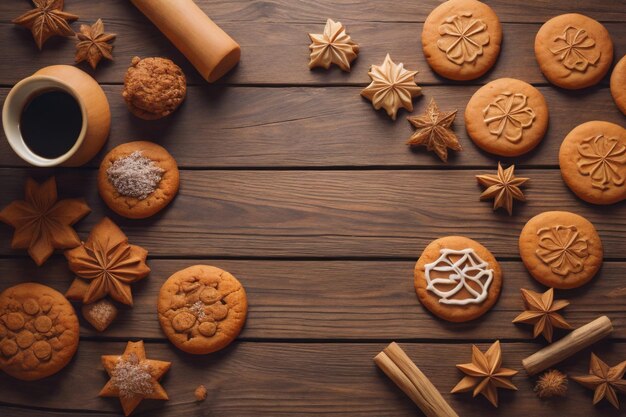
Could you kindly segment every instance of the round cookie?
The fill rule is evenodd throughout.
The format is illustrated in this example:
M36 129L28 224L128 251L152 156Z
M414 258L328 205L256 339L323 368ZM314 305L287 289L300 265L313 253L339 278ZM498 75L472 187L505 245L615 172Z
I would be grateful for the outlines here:
M600 81L610 68L613 58L613 44L609 34L605 27L595 20L580 14L572 13L557 16L546 22L537 33L534 46L536 59L544 76L552 83L566 89L580 89L594 85Z
M414 282L417 295L422 305L438 317L453 322L463 322L475 319L487 312L496 302L500 294L502 283L502 272L499 264L489 250L474 240L460 236L448 236L433 241L425 248L415 266L414 275Z
M617 106L622 113L626 115L626 54L615 66L611 75L610 82L610 90L613 98Z
M205 354L217 351L227 346L238 336L245 322L247 313L247 299L245 290L239 281L231 274L214 266L196 265L179 271L172 275L161 287L157 305L159 321L166 336L179 349L192 354Z
M100 166L98 176L98 187L101 197L110 208L118 214L125 217L136 219L149 217L157 213L170 203L179 190L179 172L176 162L166 149L154 143L145 141L136 141L122 144L111 150L103 159Z
M547 129L549 116L547 104L543 95L533 86L523 81L510 78L501 78L488 83L477 90L468 102L465 112L465 124L467 132L476 145L489 153L508 157L521 155L535 148L542 140Z
M576 127L568 133L561 145L559 153L559 162L562 177L570 189L580 198L590 203L603 205L610 204L624 200L626 196L626 130L620 126L609 122L599 121L590 121Z
M422 34L422 42L423 52L430 67L438 74L451 80L470 80L478 78L488 71L495 63L499 54L502 37L502 29L498 18L494 11L487 5L477 0L450 0L442 3L431 12L424 23Z
M122 95L129 109L135 116L147 120L154 120L167 116L176 110L186 97L186 77L180 68L169 59L157 57L140 59L139 57L134 57L125 75L124 84Z
M590 281L600 268L603 258L603 246L595 227L586 219L574 213L561 211L550 211L539 214L528 221L521 232L519 239L519 250L524 265L535 279L546 286L561 289L567 289L579 287Z
M0 369L9 375L19 379L29 381L41 379L57 373L69 363L78 348L79 338L79 323L73 307L63 295L50 287L35 283L24 283L5 289L0 295Z

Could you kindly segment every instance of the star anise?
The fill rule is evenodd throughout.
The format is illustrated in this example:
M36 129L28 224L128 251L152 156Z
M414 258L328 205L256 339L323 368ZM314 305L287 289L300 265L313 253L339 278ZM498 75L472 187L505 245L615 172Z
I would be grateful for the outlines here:
M567 300L554 300L554 290L551 288L543 294L522 288L521 291L526 311L518 315L513 321L513 323L534 324L533 337L535 338L541 333L548 342L552 342L553 332L554 328L572 329L571 325L557 312L570 304Z
M413 110L412 98L421 95L421 88L415 83L414 79L418 71L409 71L405 69L402 63L396 64L392 61L388 53L382 65L373 65L368 73L372 81L365 89L361 91L361 95L371 101L376 110L384 108L389 116L395 121L397 112L401 108L406 108L409 112Z
M595 405L605 397L616 409L619 409L619 401L617 396L617 392L626 393L626 380L622 378L626 372L626 360L610 368L606 363L599 359L596 355L592 353L590 362L589 375L572 377L572 379L587 388L594 390L593 404Z
M55 249L64 249L73 248L80 245L80 239L71 226L92 211L83 199L71 199L57 200L57 191L55 178L51 177L41 185L29 178L26 183L25 192L25 200L17 200L12 202L0 212L0 221L13 226L15 231L11 244L12 249L26 249L33 260L40 266L48 259Z
M519 372L514 370L505 368L501 368L502 359L501 354L500 342L496 340L485 353L481 352L474 344L472 348L472 362L455 366L467 375L452 389L451 393L466 392L473 389L473 396L475 397L479 394L485 396L496 408L498 405L498 397L497 388L501 388L513 390L517 390L517 387L509 380Z
M420 116L411 116L407 117L408 121L417 129L406 143L411 146L426 146L428 151L434 151L443 162L447 162L448 152L448 148L457 151L463 150L457 137L452 130L451 126L456 116L457 110L446 112L440 112L434 98L432 98L424 115Z
M495 210L501 207L505 208L510 216L512 215L513 205L513 200L526 201L524 193L520 190L520 186L530 179L529 178L515 177L514 172L515 166L513 165L504 170L499 162L498 164L498 170L496 175L488 174L475 176L479 183L484 186L489 187L480 195L480 200L494 199L493 209Z
M76 34L78 41L76 46L77 50L74 62L79 63L86 60L94 70L102 58L113 60L112 52L113 46L109 42L114 40L117 35L104 32L104 24L100 18L92 26L86 25L80 25L80 32Z
M57 36L63 36L70 37L75 35L68 22L77 20L79 16L62 11L64 4L64 0L32 0L35 8L12 20L12 23L23 26L31 30L37 45L40 51L43 45L50 37Z
M133 301L130 284L144 278L150 272L150 268L146 265L147 251L139 246L129 244L126 236L109 218L105 218L95 226L84 244L71 250L64 252L70 268L77 276L66 295L69 299L80 300L86 304L91 303L103 298L107 295L123 304L132 305Z
M344 26L339 22L335 22L331 19L328 19L323 34L308 34L312 42L309 48L311 50L309 68L320 67L328 69L331 64L336 64L344 71L350 72L350 63L356 58L359 51L359 47L350 37L346 32Z

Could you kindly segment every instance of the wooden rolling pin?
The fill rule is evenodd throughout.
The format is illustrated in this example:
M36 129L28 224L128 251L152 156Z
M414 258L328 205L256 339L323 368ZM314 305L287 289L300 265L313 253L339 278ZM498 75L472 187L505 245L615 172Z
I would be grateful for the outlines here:
M240 46L202 11L193 0L130 0L185 56L207 81L213 82L219 79L237 64L240 58Z

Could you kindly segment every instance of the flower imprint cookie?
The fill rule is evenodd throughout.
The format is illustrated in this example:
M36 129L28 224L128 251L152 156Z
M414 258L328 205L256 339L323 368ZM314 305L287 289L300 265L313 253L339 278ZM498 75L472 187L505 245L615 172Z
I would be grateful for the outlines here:
M73 308L63 295L51 288L37 283L24 283L9 288L0 293L0 369L9 375L22 380L37 380L55 374L68 364L77 350L79 339L79 327L78 320Z
M446 320L454 322L462 322L472 320L486 313L496 302L500 293L502 282L502 275L500 267L496 259L484 246L469 238L458 236L449 236L432 241L424 250L415 267L414 274L414 281L416 292L421 303L434 314Z
M610 90L616 105L623 114L626 115L626 55L624 55L615 66L611 75L610 82Z
M626 130L620 126L612 123L600 121L590 121L582 124L573 129L565 138L560 148L559 155L559 160L562 177L567 185L577 196L586 201L595 204L610 204L624 200L626 196Z
M520 80L509 78L502 78L491 82L477 90L468 103L465 112L465 122L467 131L471 139L481 148L486 151L494 154L508 157L521 155L531 150L541 142L548 126L548 111L547 104L542 94L534 87L527 83Z
M476 0L449 0L436 7L429 15L425 21L422 35L422 43L423 51L429 65L435 72L444 77L455 80L471 80L479 77L489 70L494 64L499 54L502 35L501 26L497 16L491 8L485 4Z
M609 34L605 27L595 20L583 15L572 13L554 17L545 23L536 35L534 48L537 61L545 77L552 83L565 89L578 89L587 87L595 84L601 80L610 68L613 58L613 44Z
M158 315L161 326L165 334L174 345L185 352L195 354L207 354L224 348L238 336L245 322L247 313L247 300L245 290L238 280L228 272L212 266L197 265L176 272L164 283L160 291L158 302Z
M538 281L547 286L560 289L576 288L590 281L602 265L603 249L601 240L594 226L586 219L576 214L562 211L551 211L542 213L529 220L521 232L519 240L519 248L523 263L534 278Z

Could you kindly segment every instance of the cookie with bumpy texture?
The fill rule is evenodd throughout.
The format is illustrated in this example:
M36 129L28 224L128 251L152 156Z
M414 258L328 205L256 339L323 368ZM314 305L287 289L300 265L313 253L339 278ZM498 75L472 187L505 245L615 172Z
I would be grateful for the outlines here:
M57 373L69 363L78 348L79 338L79 323L73 307L62 294L51 288L37 283L24 283L5 289L0 295L0 369L7 374L18 379L29 381L41 379Z
M625 54L615 66L611 75L610 82L610 90L613 98L617 106L622 113L626 115L626 56Z
M142 59L138 57L134 57L125 75L124 84L122 95L130 111L139 118L147 120L153 120L165 117L175 111L184 100L186 95L186 77L180 68L169 59L157 57Z
M626 129L616 124L603 121L591 121L581 124L570 131L561 144L559 155L559 161L562 178L571 190L580 198L590 203L603 205L615 203L626 199Z
M445 320L453 322L463 322L473 320L484 314L493 307L499 297L502 285L502 272L499 264L491 252L478 242L462 236L448 236L433 241L425 248L415 266L414 273L414 283L417 295L421 304L435 315Z
M610 68L613 58L613 43L609 33L605 27L596 20L580 14L571 13L557 16L549 20L541 27L536 36L534 47L536 59L543 74L551 83L566 89L580 89L594 85L602 79Z
M450 0L442 3L431 12L424 23L421 39L424 55L430 67L439 75L454 80L470 80L478 78L487 72L495 63L499 55L502 38L502 29L498 18L494 11L487 5L477 0Z
M548 108L544 96L533 86L523 81L510 78L501 78L488 83L476 91L469 101L465 111L465 123L467 132L475 144L487 152L506 157L517 156L528 152L537 146L545 135L548 125Z
M541 213L528 221L521 232L519 239L519 249L522 260L526 268L535 279L546 286L561 289L567 289L579 287L590 281L595 275L601 266L603 258L603 247L599 236L593 224L583 217L570 212L560 211L551 211Z
M154 143L145 141L135 141L122 144L111 150L102 160L98 174L98 189L102 198L109 207L118 214L125 217L134 219L150 217L163 209L173 200L179 189L179 172L176 161L166 149ZM152 168L158 170L158 181L152 183L154 190L148 193L145 197L129 193L124 195L125 191L117 189L116 184L119 180L122 184L127 183L135 186L142 181L147 182L150 178L134 178L131 170L116 176L115 182L112 181L111 168L116 162L129 157L138 151L138 158L143 160L147 159ZM146 176L150 174L143 163L136 175Z
M216 267L204 265L195 265L179 271L168 278L161 288L157 305L159 321L164 333L175 346L188 353L197 354L207 354L224 348L238 336L245 322L247 313L247 301L245 289L233 275Z

